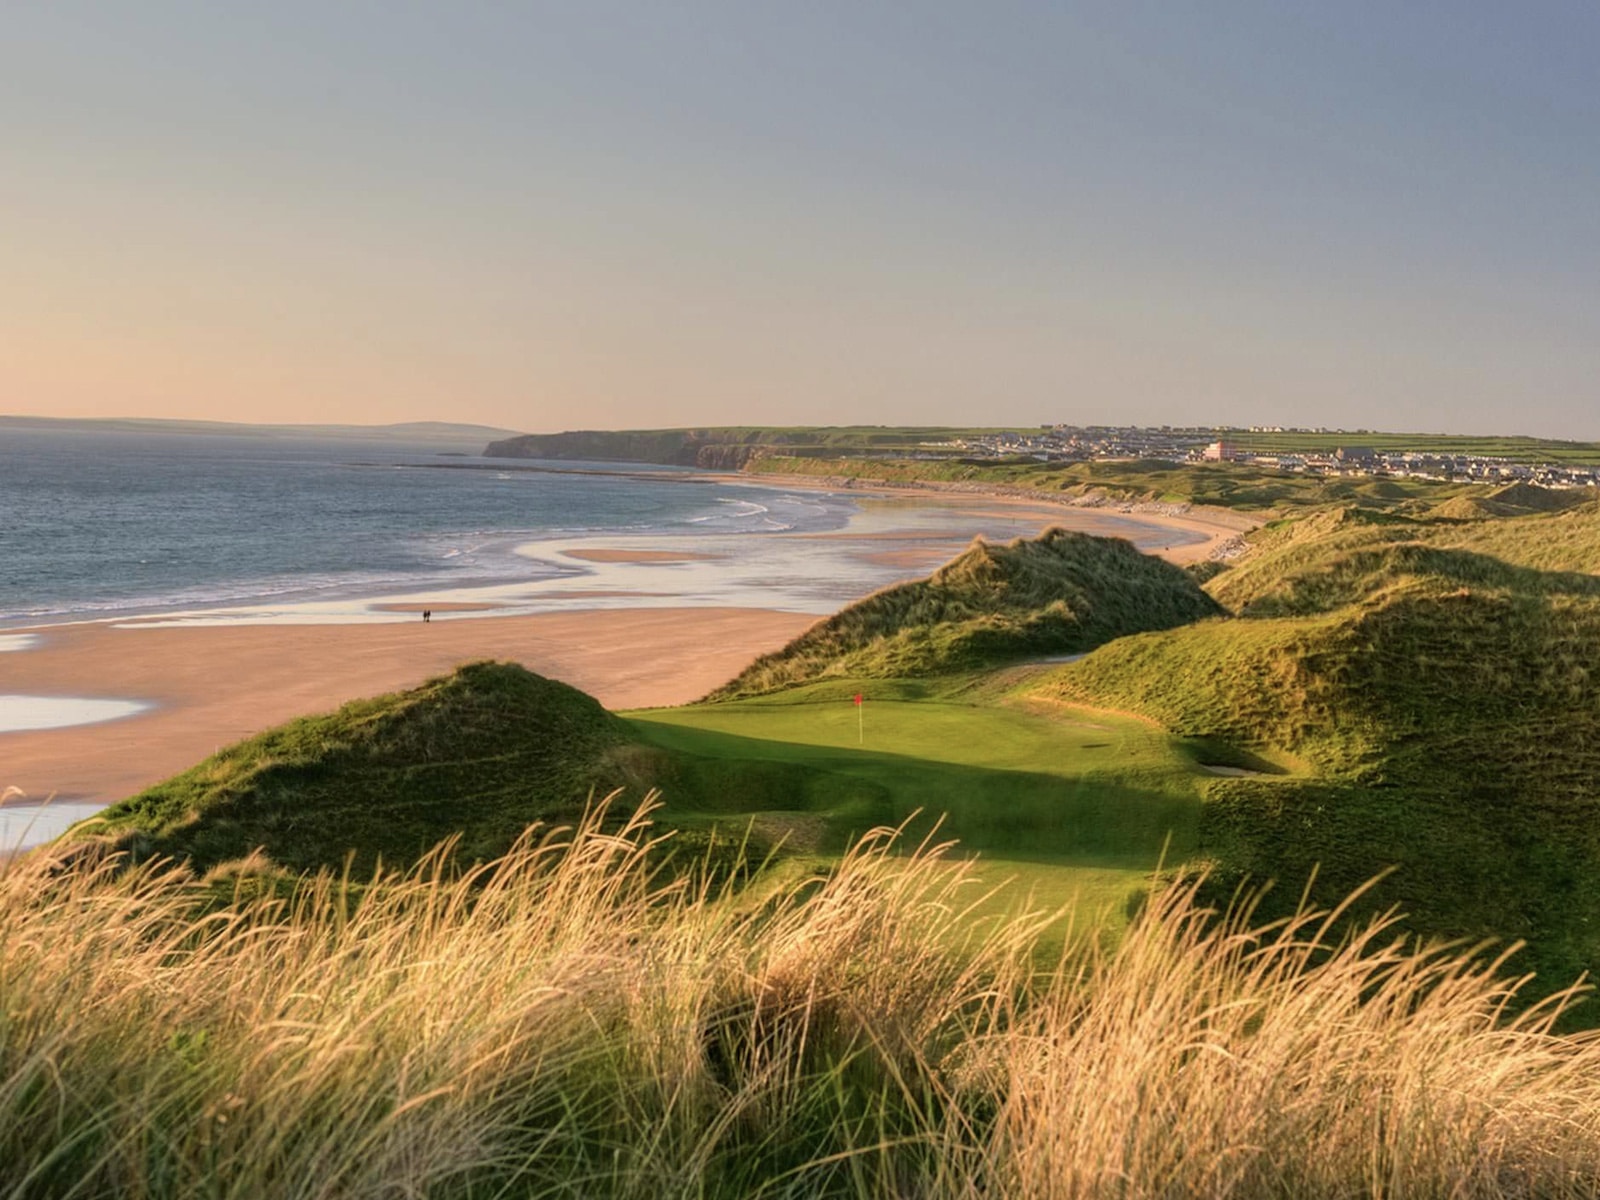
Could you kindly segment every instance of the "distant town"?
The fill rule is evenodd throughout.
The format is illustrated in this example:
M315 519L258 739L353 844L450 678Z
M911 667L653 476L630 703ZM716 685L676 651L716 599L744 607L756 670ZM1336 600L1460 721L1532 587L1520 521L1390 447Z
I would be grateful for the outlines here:
M1226 462L1297 473L1321 475L1382 476L1493 484L1520 480L1550 487L1592 487L1600 485L1600 463L1530 462L1525 457L1363 443L1364 430L1353 433L1327 429L1303 429L1269 426L1227 431L1194 427L1136 427L1051 425L1034 432L1000 432L921 443L927 457L946 457L955 450L965 457L1003 459L1024 457L1063 462L1141 459L1179 463ZM1241 436L1262 435L1267 442L1291 441L1298 435L1330 448L1295 452L1247 448ZM1381 434L1384 443L1394 443L1395 435Z

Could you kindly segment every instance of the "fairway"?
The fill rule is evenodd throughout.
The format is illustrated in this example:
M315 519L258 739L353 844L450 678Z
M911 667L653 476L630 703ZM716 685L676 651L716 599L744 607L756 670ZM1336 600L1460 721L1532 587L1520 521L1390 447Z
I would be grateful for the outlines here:
M625 717L643 739L671 753L678 767L663 787L669 815L680 821L754 822L759 833L788 835L790 848L832 854L871 826L913 820L912 836L921 836L941 818L940 836L959 839L961 851L978 853L986 882L1013 881L986 908L995 912L1013 909L1030 894L1041 908L1072 907L1081 919L1120 921L1122 908L1160 862L1179 863L1194 853L1203 774L1172 738L1144 722L1079 708L1026 709L1008 704L968 704L936 699L881 698L886 686L879 680L859 712L851 699L856 685L845 680L758 699L644 712Z

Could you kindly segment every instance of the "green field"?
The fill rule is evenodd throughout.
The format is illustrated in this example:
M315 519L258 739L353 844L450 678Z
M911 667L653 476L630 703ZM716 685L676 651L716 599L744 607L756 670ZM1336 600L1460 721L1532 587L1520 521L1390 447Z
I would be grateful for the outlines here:
M733 466L741 466L753 455L857 459L902 454L959 456L950 443L1006 433L1036 436L1041 427L834 426L796 427L739 426L654 430L580 431L512 437L492 444L487 453L513 456ZM1600 461L1600 444L1516 436L1356 431L1271 433L1210 427L1172 431L1197 444L1222 437L1255 454L1328 454L1341 447L1360 446L1383 452L1409 452L1496 457L1521 462L1591 463ZM937 470L940 464L922 461L920 468Z
M927 483L981 488L1011 494L1049 496L1068 499L1096 496L1109 501L1188 503L1253 512L1285 512L1294 509L1349 504L1380 510L1421 509L1483 490L1476 485L1408 479L1306 475L1246 464L1220 463L1176 463L1157 460L1125 460L1064 463L1030 459L982 460L956 458L940 461L882 458L805 457L770 453L747 464L748 473L855 479L905 486Z
M1600 460L1600 443L1547 439L1522 436L1462 435L1382 432L1307 432L1259 433L1242 430L1231 430L1218 433L1248 452L1265 454L1308 453L1331 453L1341 447L1361 446L1383 453L1414 453L1495 457L1520 462L1594 463Z
M909 688L844 681L793 690L772 698L635 713L626 717L644 741L671 753L678 775L665 781L666 818L679 826L709 821L734 830L753 820L757 833L793 851L831 857L871 826L912 821L913 841L942 819L939 836L959 839L962 850L979 855L986 884L1005 885L986 909L1010 912L1029 899L1039 908L1071 908L1081 929L1105 920L1119 927L1127 902L1145 887L1153 868L1186 860L1195 853L1201 788L1209 776L1176 740L1140 720L1058 705L1019 706L905 698ZM851 698L858 687L871 689L859 717Z

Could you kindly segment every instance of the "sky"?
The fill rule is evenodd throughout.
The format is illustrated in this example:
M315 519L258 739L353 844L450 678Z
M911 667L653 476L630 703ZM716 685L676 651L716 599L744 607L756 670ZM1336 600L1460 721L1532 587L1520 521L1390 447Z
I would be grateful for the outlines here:
M469 421L529 431L718 424L1275 424L1600 438L1600 4L1486 0L1039 3L842 0L573 4L326 0L52 3L8 6L0 46L0 413L293 422Z

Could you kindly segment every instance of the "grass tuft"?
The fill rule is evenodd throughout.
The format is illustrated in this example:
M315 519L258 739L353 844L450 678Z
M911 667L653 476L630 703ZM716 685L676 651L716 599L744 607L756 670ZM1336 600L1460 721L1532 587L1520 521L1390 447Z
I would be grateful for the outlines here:
M1115 949L1089 948L1042 975L1029 965L1041 918L1017 918L975 940L965 910L981 897L970 868L934 843L905 848L892 828L871 832L832 870L755 896L657 873L648 811L620 821L599 807L570 829L532 830L503 857L465 875L453 868L449 846L352 894L332 872L312 877L288 899L242 894L220 909L180 871L81 856L71 868L36 854L0 872L0 1195L151 1197L540 1195L597 1197L1338 1195L1581 1196L1600 1190L1600 1039L1551 1032L1570 995L1510 1016L1517 990L1484 955L1405 943L1384 920L1339 943L1322 912L1259 927L1248 903L1219 916L1201 904L1194 883L1161 888Z

